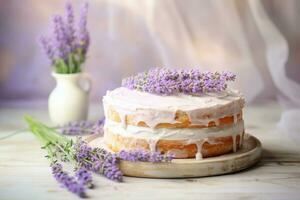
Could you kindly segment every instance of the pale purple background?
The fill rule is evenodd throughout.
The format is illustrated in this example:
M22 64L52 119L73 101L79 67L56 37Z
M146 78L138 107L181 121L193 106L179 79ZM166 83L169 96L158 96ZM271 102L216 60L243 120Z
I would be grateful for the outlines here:
M250 1L186 0L151 0L92 0L90 4L90 8L88 25L91 35L91 46L84 70L92 75L94 83L90 100L99 102L105 91L119 86L123 77L148 69L153 66L178 67L192 67L196 66L204 70L221 70L228 69L237 73L238 79L232 87L238 88L245 94L248 104L274 101L278 101L286 110L280 123L293 123L300 120L300 28L299 24L300 16L300 1L294 0L254 0ZM49 32L49 25L50 15L63 12L64 0L0 0L0 105L7 105L7 102L32 102L39 101L46 102L48 95L56 84L50 75L51 70L47 59L36 42L40 34ZM76 12L81 1L72 1L76 7ZM296 126L294 133L299 132L300 128Z
M224 2L188 0L183 2L179 0L155 1L90 1L89 25L92 43L85 69L92 74L94 81L92 100L99 100L107 89L111 89L118 86L122 77L147 69L153 66L185 67L190 66L199 66L203 68L221 69L228 68L233 70L240 74L237 87L245 93L249 101L265 99L274 99L277 94L264 58L264 50L249 3L245 1L228 1ZM14 0L0 0L0 57L1 61L0 76L0 96L1 102L9 100L27 100L46 99L55 84L50 75L50 67L47 59L38 46L36 40L41 33L48 33L50 15L63 12L64 1ZM286 76L300 83L300 48L299 19L300 1L278 1L263 1L263 5L269 17L288 42L290 54L286 67ZM253 88L253 80L257 80L257 88ZM78 11L79 1L74 1Z

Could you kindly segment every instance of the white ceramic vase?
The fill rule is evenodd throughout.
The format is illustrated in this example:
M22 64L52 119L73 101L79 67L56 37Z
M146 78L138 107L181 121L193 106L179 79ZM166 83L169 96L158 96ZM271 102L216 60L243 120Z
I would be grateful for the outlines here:
M84 73L68 74L59 74L53 72L52 74L56 81L56 87L51 93L48 100L48 106L50 118L55 125L64 125L70 122L75 121L86 120L88 115L89 101L89 94L91 87L91 83L90 79L88 75Z

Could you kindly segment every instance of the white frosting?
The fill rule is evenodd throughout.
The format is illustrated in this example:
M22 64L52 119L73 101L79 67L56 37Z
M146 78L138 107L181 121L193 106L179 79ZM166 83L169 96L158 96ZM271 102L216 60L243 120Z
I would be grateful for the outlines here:
M219 93L211 93L200 96L195 96L183 94L180 94L168 96L163 96L132 90L123 87L119 87L112 91L107 91L106 95L103 99L104 109L111 104L119 114L124 126L126 115L130 114L134 114L135 116L136 123L143 121L150 127L154 127L160 123L176 123L175 117L176 111L180 110L187 113L192 124L199 125L206 125L211 121L215 121L216 124L219 124L218 119L229 115L235 115L240 112L244 104L243 96L238 91L230 90ZM207 115L211 115L208 119Z
M204 139L200 141L196 141L196 143L195 143L197 147L197 152L195 157L197 161L198 160L203 159L202 152L201 151L204 143L210 141L206 139Z
M163 96L132 90L123 87L119 87L112 91L108 91L103 100L105 115L106 117L108 113L108 106L112 106L118 113L122 122L119 123L106 119L104 130L116 134L128 137L134 137L148 140L150 151L156 151L157 142L161 139L168 140L184 140L188 144L195 144L197 147L196 159L202 159L202 147L205 142L214 143L214 138L221 137L231 136L233 143L233 151L237 151L236 142L237 135L240 135L239 145L242 145L242 134L244 131L244 124L242 120L239 121L237 116L241 111L244 105L244 98L238 91L230 90L219 93L211 93L200 96L195 96L183 94L179 94L170 96ZM192 125L208 125L209 121L214 121L217 127L199 128L162 128L154 129L158 123L178 123L175 119L177 111L182 111L187 114ZM141 121L145 122L150 127L143 127L126 125L126 115L134 115L133 119L135 124ZM220 123L219 119L227 116L233 116L234 122L233 124L219 127Z
M241 145L242 139L242 135L244 131L244 124L243 120L241 120L235 124L228 125L220 127L198 128L163 128L155 129L146 127L142 127L129 125L125 128L122 124L106 119L103 131L121 135L125 137L133 137L141 139L145 139L148 143L151 151L156 151L156 146L157 142L161 139L168 140L185 140L187 144L194 144L197 146L197 150L196 159L202 159L202 147L205 142L214 143L214 138L231 136L233 141L233 151L236 152L236 138L239 134L240 138L239 144Z
M136 126L128 125L125 129L120 122L118 123L111 120L106 119L105 121L104 130L108 129L107 130L113 133L121 135L125 137L136 137L144 139L154 139L177 140L201 140L205 138L222 137L230 136L240 134L244 131L244 124L242 119L237 124L228 125L220 127L198 128L164 128L152 129L154 128Z

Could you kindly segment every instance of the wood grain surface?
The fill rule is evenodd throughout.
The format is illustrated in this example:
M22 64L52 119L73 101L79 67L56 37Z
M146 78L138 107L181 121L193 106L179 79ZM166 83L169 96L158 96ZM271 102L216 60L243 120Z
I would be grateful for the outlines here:
M295 143L276 130L276 124L280 118L281 110L277 104L270 103L262 106L252 107L246 107L245 112L245 122L247 132L251 133L261 141L263 146L262 160L254 167L237 173L227 175L199 178L167 179L152 179L128 177L124 177L124 183L118 183L110 181L100 176L95 176L96 189L87 191L90 199L123 199L134 199L138 200L143 199L168 199L172 200L181 199L215 199L219 200L234 199L270 199L274 200L285 199L300 199L300 147ZM31 199L45 200L49 199L62 200L77 199L77 197L61 188L58 185L51 174L48 161L44 158L45 152L40 149L40 145L34 137L27 132L21 132L11 137L0 140L0 200ZM49 121L46 109L46 104L40 108L18 106L10 107L8 106L0 108L0 138L4 137L18 129L27 127L23 121L23 114L30 114L37 117L48 124ZM101 105L94 105L91 109L90 119L98 119L102 114Z

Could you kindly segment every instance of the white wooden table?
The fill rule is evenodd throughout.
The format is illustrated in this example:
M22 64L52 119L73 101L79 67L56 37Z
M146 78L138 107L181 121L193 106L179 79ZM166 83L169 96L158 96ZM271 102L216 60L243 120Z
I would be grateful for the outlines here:
M271 103L263 106L245 108L245 114L246 130L261 140L264 149L262 161L256 166L248 170L233 174L213 177L181 179L149 179L125 177L123 183L116 183L108 180L100 176L95 176L96 189L87 191L90 199L135 199L139 200L144 199L216 199L220 200L227 199L300 199L300 147L282 136L282 134L276 132L276 122L279 120L281 111L277 104ZM0 141L0 200L27 199L34 199L43 200L50 199L61 200L76 199L76 196L59 187L57 182L52 177L48 161L44 158L45 152L40 149L40 145L34 137L26 131ZM12 108L0 108L0 138L18 129L26 128L22 118L24 114L30 114L37 117L44 122L49 122L46 109L34 108L21 106ZM101 106L92 106L91 119L97 119L101 114Z

